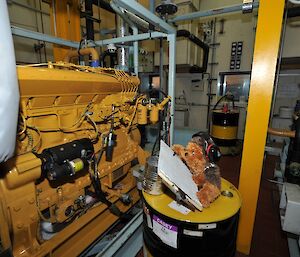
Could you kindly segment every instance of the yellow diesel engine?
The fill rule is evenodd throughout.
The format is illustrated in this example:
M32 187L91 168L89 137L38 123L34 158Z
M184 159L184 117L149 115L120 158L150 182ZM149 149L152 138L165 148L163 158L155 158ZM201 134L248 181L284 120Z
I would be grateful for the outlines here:
M139 79L122 71L112 69L94 68L63 63L50 63L46 65L21 66L17 68L21 98L18 130L15 157L1 165L0 188L1 192L0 213L0 224L1 239L3 247L12 249L14 256L76 256L81 252L137 202L139 198L130 168L137 163L144 164L148 155L140 147L140 134L137 128L138 119L141 118L137 111L147 105L149 115L152 108L156 113L168 100L156 105L147 102L146 96L138 94Z

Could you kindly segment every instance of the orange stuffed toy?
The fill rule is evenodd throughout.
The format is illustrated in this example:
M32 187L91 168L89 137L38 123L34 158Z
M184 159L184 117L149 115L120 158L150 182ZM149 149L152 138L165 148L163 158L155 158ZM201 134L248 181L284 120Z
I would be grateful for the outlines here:
M218 166L210 164L206 158L204 150L201 146L194 141L190 141L185 148L181 145L173 145L172 149L181 159L187 166L192 174L194 182L195 182L199 189L197 196L203 207L207 207L220 195L221 185L221 179L220 172Z

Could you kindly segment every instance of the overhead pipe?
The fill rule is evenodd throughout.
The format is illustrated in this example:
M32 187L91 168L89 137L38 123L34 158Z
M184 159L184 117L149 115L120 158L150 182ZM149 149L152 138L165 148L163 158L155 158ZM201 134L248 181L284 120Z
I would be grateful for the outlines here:
M187 30L178 30L177 33L177 37L184 37L188 39L199 47L203 49L204 52L202 64L202 67L200 67L200 72L206 72L208 63L209 53L209 46L202 41L197 37L191 33Z
M126 71L128 71L128 67L129 67L128 63L129 55L129 49L124 47L124 43L122 41L122 45L117 47L119 48L117 49L118 57L118 69ZM116 28L117 32L117 37L119 37L121 38L128 35L129 33L128 25L126 24L124 20L121 16L117 16L117 24Z
M172 34L176 33L176 29L165 21L160 18L153 13L151 12L135 0L114 0L115 3L119 6L125 9L129 12L132 12L134 15L139 17L145 20L150 24L157 28L162 32L169 33L167 34Z
M17 127L18 118L19 102L19 91L17 77L16 65L14 47L7 5L7 1L0 1L0 27L1 35L3 40L0 40L0 59L3 64L0 70L1 83L0 90L1 99L0 104L0 140L1 144L0 151L0 163L5 161L12 157L14 153L15 147Z
M110 5L109 1L101 0L93 0L93 4L99 6L97 7L101 7L101 8L106 10L107 11L112 12L110 13L115 13L115 12L111 6Z
M124 42L140 41L147 40L150 38L152 39L157 38L165 38L169 35L168 34L160 32L155 31L155 32L144 33L136 35L125 36L124 38L113 38L95 41L95 44L99 46L102 46L110 44L118 44Z
M133 35L136 36L138 35L138 29L135 23L129 19L129 18L112 0L110 4L113 10L131 27L133 31ZM133 43L134 51L134 72L137 76L138 74L139 65L138 58L138 41L134 41Z
M11 26L11 31L13 35L26 38L43 41L51 43L60 45L74 48L78 48L79 46L79 42L67 40L60 38L37 32L14 26Z
M93 1L91 0L85 0L85 12L86 30L86 39L89 40L94 40L94 21L92 20L93 14Z
M91 57L91 66L94 67L98 67L99 65L99 55L95 48L83 48L79 50L70 50L64 58L64 62L65 62L69 63L72 58L86 55L90 55Z
M169 140L168 144L172 145L174 141L174 131L175 127L174 123L175 105L175 91L176 69L176 29L154 14L137 2L133 0L114 0L118 5L122 7L140 17L144 19L151 24L156 28L160 29L160 31L168 33L167 38L169 45L169 61L168 84L168 94L172 100L170 104L170 115ZM152 37L150 32L150 38Z
M183 21L197 19L205 17L209 17L217 15L225 14L229 13L238 12L243 10L243 4L239 4L239 5L232 6L215 9L204 11L199 11L177 16L168 20L170 23ZM257 9L259 6L259 2L253 2L253 9Z

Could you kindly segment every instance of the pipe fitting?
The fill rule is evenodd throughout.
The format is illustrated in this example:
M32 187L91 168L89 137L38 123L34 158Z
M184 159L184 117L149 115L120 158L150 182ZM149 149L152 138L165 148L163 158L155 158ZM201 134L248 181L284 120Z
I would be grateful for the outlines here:
M90 55L91 57L92 62L91 65L93 67L98 67L99 65L99 55L96 49L94 48L83 48L79 50L72 50L68 52L64 59L64 62L69 63L72 58L77 57L80 55L84 56L85 55Z
M285 137L295 138L295 131L291 131L287 130L276 129L269 127L268 129L268 133L272 135L278 136Z

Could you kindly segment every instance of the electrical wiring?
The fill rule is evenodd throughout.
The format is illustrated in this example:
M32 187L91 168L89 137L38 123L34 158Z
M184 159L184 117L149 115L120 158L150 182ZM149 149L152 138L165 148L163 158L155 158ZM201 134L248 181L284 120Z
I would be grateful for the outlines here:
M86 113L87 114L85 114L88 119L92 124L95 130L95 133L96 135L94 139L97 140L97 138L98 138L100 133L99 132L98 128L95 122L91 117L90 115Z
M23 134L23 132L24 134L27 128L25 116L24 117L23 113L20 113L20 114L22 121L23 125L23 129L19 132L18 133L19 136Z
M38 196L39 194L37 190L36 191L36 206L35 204L38 213L41 219L46 222L51 222L51 220L45 217L42 213L40 209L40 205L39 203Z
M127 134L128 134L133 121L136 114L138 105L139 103L143 98L144 97L138 97L136 101L135 108L134 106L134 111L130 119L130 121L126 129L127 130Z

